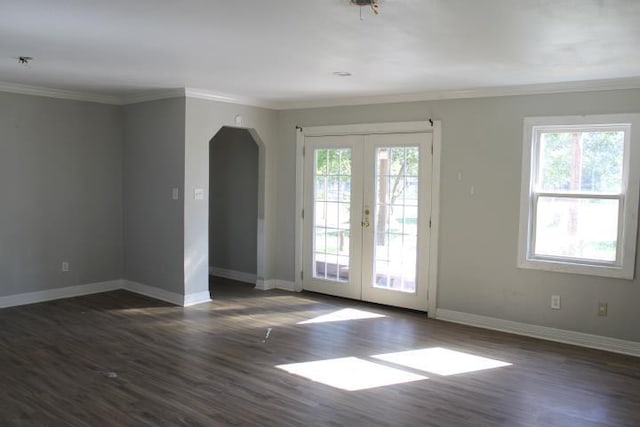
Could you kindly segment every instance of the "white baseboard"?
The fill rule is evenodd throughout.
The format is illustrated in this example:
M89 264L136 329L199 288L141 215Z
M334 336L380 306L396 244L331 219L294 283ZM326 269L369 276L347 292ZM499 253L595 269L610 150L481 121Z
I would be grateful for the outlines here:
M124 281L123 289L136 293L177 305L186 307L211 301L209 290L201 292L184 295L177 293L168 291L155 287L131 281Z
M208 290L203 292L188 294L184 296L184 300L182 305L186 307L204 303L211 301L210 293Z
M275 280L269 280L257 279L255 288L259 290L265 290L275 289Z
M288 281L282 280L277 280L276 287L278 289L294 292L297 292L295 282Z
M209 292L207 291L185 295L167 291L159 288L131 281L119 279L110 281L39 291L12 295L0 297L0 308L4 308L49 301L53 300L106 292L122 289L156 299L168 302L180 306L189 306L211 301Z
M279 289L289 291L296 291L295 283L293 282L276 279L263 280L259 279L256 282L256 289L261 290Z
M36 303L59 299L68 298L79 296L116 290L122 288L122 280L108 281L67 287L40 291L17 294L0 297L0 308L5 308L9 307Z
M640 357L640 342L630 341L578 332L516 322L484 316L443 309L437 309L436 314L436 319L505 332L569 344L570 344Z
M184 296L180 294L168 291L155 287L131 281L125 280L122 289L124 289L136 293L167 302L180 306L184 306Z
M257 278L255 274L226 269L215 267L209 267L209 271L210 275L212 275L225 278L242 282L256 284L256 280Z
M273 279L269 280L259 279L257 279L255 288L259 290L266 290L275 289L276 287L277 281Z
M259 278L254 274L214 267L209 267L209 273L212 275L242 282L249 283L255 283L255 288L259 290L263 290L278 289L290 291L296 291L296 287L294 282L292 282L276 279L270 279L266 280Z

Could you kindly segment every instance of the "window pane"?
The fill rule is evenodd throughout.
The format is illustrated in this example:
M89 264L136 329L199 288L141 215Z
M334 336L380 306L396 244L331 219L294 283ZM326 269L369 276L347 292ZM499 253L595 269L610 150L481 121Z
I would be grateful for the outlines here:
M619 201L608 199L588 199L539 197L537 206L536 229L536 236L534 252L535 256L545 256L564 257L605 262L616 262Z
M624 148L624 131L611 129L611 131L541 132L540 137L540 151L538 181L538 191L592 192L620 193L622 188L622 171Z
M351 149L315 149L315 167L313 195L313 223L314 229L313 252L313 277L338 282L345 282L349 280L350 239L350 213L351 157Z
M375 235L374 259L375 257L373 287L404 292L416 292L416 276L418 229L417 223L419 148L410 147L380 147L376 149L375 199L374 220Z

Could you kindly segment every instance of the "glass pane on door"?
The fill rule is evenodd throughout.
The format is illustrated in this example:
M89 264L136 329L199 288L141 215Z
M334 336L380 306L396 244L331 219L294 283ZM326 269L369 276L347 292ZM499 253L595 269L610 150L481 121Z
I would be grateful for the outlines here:
M375 151L375 177L374 242L374 262L373 287L412 293L416 292L417 248L418 242L418 222L419 148L410 146L394 146L392 147L377 147Z
M313 268L313 277L336 282L349 282L350 266L350 245L351 179L351 148L323 148L314 150L313 227L313 242L312 246Z

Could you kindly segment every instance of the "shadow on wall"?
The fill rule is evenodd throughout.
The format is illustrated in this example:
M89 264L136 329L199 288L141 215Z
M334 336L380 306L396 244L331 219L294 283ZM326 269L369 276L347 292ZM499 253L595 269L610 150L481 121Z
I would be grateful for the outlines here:
M209 264L212 274L255 283L257 272L258 198L259 194L259 148L248 129L223 127L210 141L209 160L209 192Z

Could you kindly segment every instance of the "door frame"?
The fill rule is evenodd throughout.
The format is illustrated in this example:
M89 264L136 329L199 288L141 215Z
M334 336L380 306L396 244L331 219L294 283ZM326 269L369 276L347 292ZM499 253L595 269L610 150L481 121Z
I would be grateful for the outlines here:
M304 234L303 233L303 221L304 157L305 137L312 136L358 135L421 132L432 133L432 145L433 149L431 191L432 198L431 215L431 230L429 244L428 277L427 297L428 301L428 317L436 318L437 300L439 219L441 144L441 120L430 120L424 121L373 123L304 127L296 126L296 166L295 229L295 290L302 291L302 283L303 259L302 255Z

